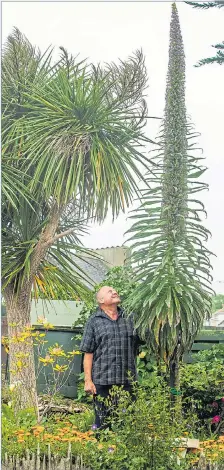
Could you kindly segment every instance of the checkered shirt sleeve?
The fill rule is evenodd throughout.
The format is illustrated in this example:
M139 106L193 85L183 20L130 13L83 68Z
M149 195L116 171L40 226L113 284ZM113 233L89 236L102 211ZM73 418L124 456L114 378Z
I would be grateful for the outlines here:
M85 326L83 336L80 345L79 350L82 352L92 353L94 352L96 348L95 340L94 327L93 329L92 319L90 318L87 322Z

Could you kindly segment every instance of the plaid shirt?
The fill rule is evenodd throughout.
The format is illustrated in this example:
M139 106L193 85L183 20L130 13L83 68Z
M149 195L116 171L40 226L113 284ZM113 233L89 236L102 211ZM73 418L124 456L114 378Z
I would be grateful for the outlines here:
M104 311L99 308L88 320L85 327L84 332L80 346L80 351L89 353L93 353L92 379L94 384L102 385L121 384L126 384L130 382L128 375L129 371L132 377L137 381L136 362L136 354L139 341L138 335L134 329L133 321L133 317L125 318L123 310L118 307L118 320L112 320Z

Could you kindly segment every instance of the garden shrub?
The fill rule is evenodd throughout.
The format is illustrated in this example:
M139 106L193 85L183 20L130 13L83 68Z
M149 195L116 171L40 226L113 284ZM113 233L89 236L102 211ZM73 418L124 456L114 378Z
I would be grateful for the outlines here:
M169 392L164 385L157 383L157 386L151 389L150 395L145 388L138 385L135 386L136 401L132 402L130 398L126 398L126 394L124 391L118 406L110 420L112 430L102 432L101 442L102 450L106 447L107 453L102 462L92 456L93 468L97 470L102 470L106 468L123 470L128 469L132 470L137 469L164 470L181 468L177 465L178 446L180 446L180 438L186 436L187 429L187 423L193 427L193 423L188 422L181 416L181 412L177 412L175 416L173 415ZM110 446L108 449L108 436L110 436ZM105 468L105 461L108 466Z
M197 362L192 364L182 364L181 373L181 386L182 394L185 404L185 409L191 406L198 417L198 431L203 437L224 433L224 344L214 346L209 350L203 351L197 354Z
M111 420L112 429L102 430L98 441L94 432L94 417L92 408L87 409L82 413L71 415L66 418L59 416L44 419L41 425L37 423L35 414L28 410L26 415L24 411L15 415L13 409L5 405L2 421L3 432L2 437L2 454L24 456L27 448L31 451L35 451L39 442L41 456L47 453L47 443L51 444L52 453L66 456L69 441L71 445L71 449L74 456L82 455L85 464L94 470L105 470L146 469L157 470L180 469L176 464L176 457L178 453L179 438L186 436L188 420L182 418L179 412L174 419L171 415L171 405L168 391L161 383L152 389L150 394L142 387L138 385L136 391L137 399L133 404L123 391L117 410Z
M127 393L121 392L118 406L110 420L111 428L100 432L98 437L94 422L94 415L92 406L85 406L84 411L66 417L59 414L45 417L40 425L33 410L26 410L15 413L12 404L2 406L2 454L25 456L27 448L35 452L39 443L41 456L46 455L50 443L52 454L66 457L70 442L73 457L82 456L84 464L94 470L191 470L198 461L202 448L207 458L213 461L223 462L223 436L201 442L201 450L190 453L186 460L181 459L177 466L177 458L181 456L182 447L181 438L186 437L198 438L195 416L191 415L191 410L183 416L180 408L176 407L175 412L170 397L169 389L161 377L150 389L136 383L136 401L132 402Z

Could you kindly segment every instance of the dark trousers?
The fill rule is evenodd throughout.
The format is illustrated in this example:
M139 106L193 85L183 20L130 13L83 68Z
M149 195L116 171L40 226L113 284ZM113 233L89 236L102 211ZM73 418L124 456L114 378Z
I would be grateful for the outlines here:
M114 385L99 385L95 384L97 393L94 397L95 424L97 427L97 429L104 429L111 426L107 423L107 419L112 415L114 409L117 405L119 400L119 396L114 396L110 398L110 392L113 386ZM131 399L134 401L135 398L130 384L125 384L123 385L115 385L121 390L127 391L131 394ZM106 404L104 401L98 400L98 397L105 399L109 397L110 405Z

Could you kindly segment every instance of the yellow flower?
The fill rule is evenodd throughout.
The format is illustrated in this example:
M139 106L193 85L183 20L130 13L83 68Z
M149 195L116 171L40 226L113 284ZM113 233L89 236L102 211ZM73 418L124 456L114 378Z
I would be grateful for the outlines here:
M70 352L68 352L68 355L74 355L72 356L76 355L80 355L83 353L81 352L77 350L78 351L74 350Z
M29 325L28 324L25 328L26 331L31 331L35 329L33 326Z
M55 436L51 435L53 434L45 433L43 437L44 441L46 439L50 439Z
M146 352L143 351L137 356L142 359L143 358L146 356Z
M46 330L50 329L54 329L54 325L48 322L44 323L43 325Z
M32 428L34 432L39 432L37 433L44 431L45 427L44 429L44 426L36 425L37 426L33 426Z
M58 372L63 372L67 370L68 368L69 367L65 365L61 365L61 366L58 364L56 364L56 365L53 369Z
M22 368L24 365L22 361L18 360L16 363L16 365L18 369L22 369Z
M52 355L58 357L66 356L66 355L62 348L60 347L56 344L55 347L50 347L48 350L50 355Z
M29 356L29 353L24 353L20 352L14 355L18 358L22 358L21 359Z
M99 450L103 449L103 444L100 444L97 446Z
M43 324L47 322L47 318L46 318L42 316L38 316L37 321L38 324Z
M39 361L44 363L44 367L45 366L49 364L54 363L54 359L52 358L48 355L44 358L40 357L39 360Z

